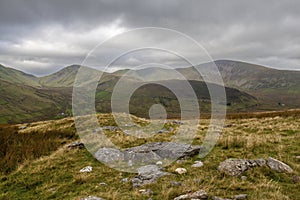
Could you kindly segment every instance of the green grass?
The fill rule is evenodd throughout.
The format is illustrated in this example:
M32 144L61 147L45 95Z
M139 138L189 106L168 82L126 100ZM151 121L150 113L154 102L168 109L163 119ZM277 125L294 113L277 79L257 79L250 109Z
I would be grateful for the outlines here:
M202 160L205 165L201 168L192 168L191 165L194 160L199 160L197 156L189 158L182 164L173 163L165 169L173 174L160 178L157 183L134 189L130 182L121 183L121 178L131 178L134 174L123 173L109 168L96 160L87 150L69 149L62 145L56 146L57 151L52 149L39 159L29 158L20 162L17 169L7 174L2 174L0 178L0 199L79 199L86 196L93 195L108 199L153 199L172 199L177 196L188 192L203 189L209 194L228 198L234 195L244 193L248 194L250 200L288 199L293 200L300 199L299 183L294 184L292 180L292 174L279 173L271 170L267 167L255 168L246 172L247 179L242 181L240 177L230 177L222 174L217 170L218 164L228 158L246 158L250 159L274 157L290 165L294 170L294 175L300 175L300 160L295 158L300 153L300 123L299 114L285 115L273 113L273 116L242 118L227 119L226 124L232 125L224 129L221 137L212 152ZM69 133L74 132L73 119L61 119L63 120L33 123L26 129L22 130L17 133L32 136L35 132L46 135L52 133L54 129L59 133ZM146 141L167 140L173 133L162 135L146 140L137 140L132 137L123 135L119 132L108 132L107 136L116 144L124 147L141 144ZM201 144L208 126L208 120L204 118L199 126L199 130L193 144ZM114 125L114 121L109 114L102 114L98 116L101 125ZM184 167L188 170L187 174L181 175L175 174L174 170L178 167ZM80 169L89 165L93 166L93 173L79 173ZM138 190L143 188L152 190L153 194L149 196L141 194ZM184 186L172 186L171 181L181 181ZM71 142L74 138L62 137L58 141ZM146 121L135 118L140 123L147 123ZM38 137L35 141L39 143Z

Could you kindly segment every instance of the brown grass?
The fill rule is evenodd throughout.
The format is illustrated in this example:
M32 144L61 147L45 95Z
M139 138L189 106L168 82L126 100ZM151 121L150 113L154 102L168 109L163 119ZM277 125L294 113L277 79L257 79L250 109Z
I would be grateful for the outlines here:
M159 199L171 199L182 194L203 189L210 195L214 195L229 198L233 195L247 193L250 199L256 200L283 199L290 200L299 199L299 183L293 184L291 176L300 174L300 161L295 158L300 153L300 114L293 111L289 116L285 113L276 113L268 114L264 117L259 117L240 118L236 117L226 120L226 125L217 144L211 153L203 159L204 166L196 169L191 167L194 161L200 159L196 157L190 158L182 164L174 163L166 168L172 175L160 178L157 183L144 186L138 189L133 189L130 182L124 183L119 182L123 178L131 178L133 174L124 173L109 168L96 160L85 149L79 150L67 148L60 143L69 142L77 137L73 135L75 131L73 122L71 118L55 121L49 121L30 124L25 130L19 130L17 126L0 126L7 133L0 139L5 139L13 132L12 139L31 144L28 137L33 138L40 150L49 143L53 148L34 156L33 151L27 151L25 159L17 162L12 162L15 170L16 164L23 162L18 169L6 175L0 176L0 189L4 191L0 198L9 199L17 199L21 196L26 199L34 199L37 195L42 199L78 199L91 195L102 197L106 199ZM291 166L295 170L292 175L275 172L266 167L256 168L245 173L247 179L242 181L240 177L228 177L218 172L217 168L218 164L228 158L246 158L250 159L265 158L269 156L279 159ZM140 144L147 141L168 140L174 133L158 135L146 140L138 139L122 134L121 131L113 132L107 131L106 135L112 139L118 146L125 147ZM209 119L202 119L194 143L201 144L209 125ZM100 125L115 125L111 115L98 115ZM27 149L30 145L6 142L12 148ZM93 173L79 174L79 170L88 165L93 166ZM187 174L181 175L175 174L174 170L178 167L184 167L188 170ZM149 196L139 193L139 189L151 189L154 193ZM34 133L38 133L49 139L42 143ZM170 181L181 181L183 186L171 186ZM10 155L24 158L21 154L10 151ZM141 119L139 123L147 124L147 120ZM103 181L108 185L100 185ZM51 140L57 141L52 144ZM8 162L10 157L6 156ZM5 167L10 165L1 165Z

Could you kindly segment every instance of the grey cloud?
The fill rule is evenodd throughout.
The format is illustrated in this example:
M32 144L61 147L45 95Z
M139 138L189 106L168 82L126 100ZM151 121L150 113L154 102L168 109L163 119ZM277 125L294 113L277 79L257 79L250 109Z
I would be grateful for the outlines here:
M98 0L46 0L42 1L36 0L3 0L0 4L0 62L19 69L23 69L28 72L40 75L52 72L63 66L80 62L95 45L109 37L110 32L120 32L133 28L149 26L165 27L177 30L190 35L205 47L214 59L234 59L247 61L282 69L300 69L299 51L300 47L300 2L296 0L282 0L249 1L231 0L225 1L221 0L203 1L192 0L188 1L170 0L163 1L159 0L150 1L128 0L114 0L110 1ZM115 46L104 53L108 54L118 47ZM176 65L176 59L170 59L169 63ZM130 65L129 61L124 61L124 65ZM166 38L157 38L164 42Z

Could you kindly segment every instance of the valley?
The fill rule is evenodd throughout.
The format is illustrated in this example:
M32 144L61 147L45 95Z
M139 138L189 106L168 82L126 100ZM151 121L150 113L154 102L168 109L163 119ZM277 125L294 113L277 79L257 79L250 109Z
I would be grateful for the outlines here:
M30 122L48 119L55 119L71 115L72 103L72 87L80 65L71 65L53 74L43 77L36 77L4 66L0 66L0 88L2 97L0 103L0 110L2 114L0 117L0 123L11 123ZM278 70L252 64L235 61L223 60L215 62L223 78L226 87L227 103L227 112L232 113L261 111L282 110L299 108L300 86L299 80L300 72L296 71L288 71ZM147 84L143 88L139 88L133 95L131 99L130 113L140 117L148 117L148 107L155 103L160 103L164 105L168 112L168 118L176 118L180 117L180 107L178 101L172 92L161 86L155 86L155 84ZM107 113L111 112L110 99L115 86L118 81L129 70L122 70L111 73L104 73L98 85L96 93L96 110L100 113ZM204 113L210 113L210 96L207 89L207 85L203 82L201 77L194 67L182 68L175 69L179 72L187 79L195 92L199 101L200 111ZM166 69L158 68L147 68L134 71L134 80L130 76L125 75L125 81L134 82L139 83L138 77L149 78L157 77L179 88L182 80L178 79L173 72ZM206 63L195 67L201 70L209 70L210 63Z

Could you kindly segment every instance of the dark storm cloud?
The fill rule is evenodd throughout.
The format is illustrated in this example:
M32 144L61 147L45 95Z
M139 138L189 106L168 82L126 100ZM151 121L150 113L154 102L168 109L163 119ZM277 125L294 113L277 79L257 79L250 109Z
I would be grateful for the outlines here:
M63 66L74 63L80 63L88 52L97 44L114 35L133 28L154 26L170 28L180 31L194 38L203 45L214 59L234 59L257 63L281 69L300 69L300 2L296 0L277 1L273 0L257 1L224 0L204 1L187 1L171 0L137 1L114 0L110 1L92 0L46 0L42 1L36 0L3 0L0 4L0 62L7 65L35 74L46 74L54 71ZM107 50L107 55L118 46ZM175 65L175 60L169 60ZM130 65L131 59L126 63ZM166 38L160 38L163 42Z

